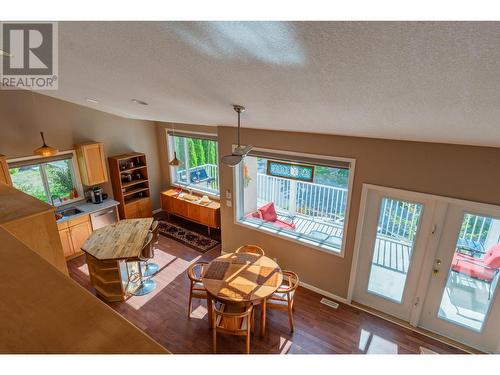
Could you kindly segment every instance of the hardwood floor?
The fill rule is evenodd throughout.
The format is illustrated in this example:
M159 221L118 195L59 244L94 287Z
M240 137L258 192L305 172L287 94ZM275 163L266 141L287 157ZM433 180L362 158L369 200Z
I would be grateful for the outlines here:
M389 322L347 305L341 304L337 310L319 303L322 296L309 290L299 287L296 295L295 332L290 334L286 312L269 310L265 337L261 338L256 334L251 337L251 353L343 353L420 353L421 346L439 353L463 353L457 349ZM184 245L160 235L160 241L155 251L154 262L160 265L160 271L154 278L158 284L157 290L145 296L129 298L126 302L108 304L114 309L173 353L212 353L212 346L208 326L205 301L193 301L192 319L188 319L187 310L189 283L185 271L190 263L197 260L210 260L220 255L220 246L202 254ZM70 276L93 293L83 255L68 262ZM218 353L243 353L245 348L244 339L225 335L218 335Z

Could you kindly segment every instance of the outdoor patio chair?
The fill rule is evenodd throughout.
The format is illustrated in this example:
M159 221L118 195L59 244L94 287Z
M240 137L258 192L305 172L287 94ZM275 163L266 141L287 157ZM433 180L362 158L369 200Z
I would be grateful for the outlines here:
M485 254L484 258L480 259L475 257L463 254L459 252L455 252L451 267L452 270L458 273L467 275L473 278L483 281L489 285L489 300L491 297L491 284L495 279L496 275L499 273L500 263L500 244L497 244L489 249Z
M215 178L210 177L207 172L204 168L198 168L191 171L190 172L190 178L192 183L198 184L204 182L210 183L211 182L215 180Z

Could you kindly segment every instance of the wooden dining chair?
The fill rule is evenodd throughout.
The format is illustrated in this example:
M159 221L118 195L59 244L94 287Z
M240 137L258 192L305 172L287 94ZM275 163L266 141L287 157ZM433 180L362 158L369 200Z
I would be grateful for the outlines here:
M225 304L220 302L212 301L212 311L213 327L212 331L213 351L215 354L217 351L217 333L219 333L246 337L246 354L250 354L250 342L251 330L253 330L254 318L253 308L252 304L245 305L237 304Z
M208 265L208 262L199 261L201 262L196 262L190 265L186 272L188 277L190 280L190 289L188 307L188 318L191 318L192 300L194 298L207 300L207 292L203 285L202 280L203 273ZM211 306L207 306L207 309L211 308Z
M245 245L240 247L234 252L237 253L253 253L262 255L266 255L265 254L264 250L260 247L256 245Z
M288 313L290 328L291 332L295 331L294 330L293 312L294 308L294 300L295 292L299 284L299 279L297 274L291 271L282 271L283 275L283 283L267 300L267 308L272 309L287 311Z

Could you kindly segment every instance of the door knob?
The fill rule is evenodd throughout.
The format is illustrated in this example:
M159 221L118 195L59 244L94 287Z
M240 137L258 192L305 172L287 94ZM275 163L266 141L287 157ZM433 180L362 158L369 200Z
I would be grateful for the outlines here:
M442 263L440 259L437 259L436 261L436 265L438 265L438 266L442 264L440 263Z

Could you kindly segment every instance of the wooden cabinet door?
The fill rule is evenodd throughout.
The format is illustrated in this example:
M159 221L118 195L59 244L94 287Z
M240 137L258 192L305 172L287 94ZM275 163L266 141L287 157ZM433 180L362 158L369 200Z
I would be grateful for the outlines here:
M77 145L77 153L80 169L82 181L83 184L89 186L100 184L108 181L108 176L106 166L104 151L102 143L89 143L91 144Z
M81 252L81 248L84 243L90 235L92 231L91 227L88 221L76 225L69 228L71 236L71 241L73 248L74 254Z
M59 235L61 240L63 251L64 257L67 258L73 255L74 253L73 247L71 239L70 231L68 228L64 228L66 229L59 230Z
M180 199L173 199L172 202L172 213L184 217L188 217L188 203Z
M152 216L152 209L151 200L149 199L146 199L138 201L139 211L142 218L147 218Z
M200 206L196 204L188 204L188 208L187 210L189 219L196 222L202 223L202 213L203 207Z

